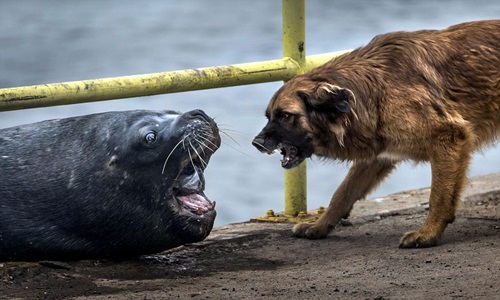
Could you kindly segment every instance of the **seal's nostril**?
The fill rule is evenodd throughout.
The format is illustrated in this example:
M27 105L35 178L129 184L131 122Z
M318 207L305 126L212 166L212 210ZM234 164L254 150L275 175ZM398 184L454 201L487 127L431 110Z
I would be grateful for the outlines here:
M199 109L195 109L185 113L184 116L191 119L196 119L194 118L202 119L208 121L212 120L211 119L203 110Z

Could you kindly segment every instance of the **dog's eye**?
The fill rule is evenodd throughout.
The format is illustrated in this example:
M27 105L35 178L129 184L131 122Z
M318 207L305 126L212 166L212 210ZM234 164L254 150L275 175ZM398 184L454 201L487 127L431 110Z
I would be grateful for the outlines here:
M152 132L150 132L145 135L145 140L147 144L152 144L156 142L157 138L157 137L156 133Z
M291 114L287 113L283 113L281 116L281 120L283 121L287 121L289 118L290 120Z

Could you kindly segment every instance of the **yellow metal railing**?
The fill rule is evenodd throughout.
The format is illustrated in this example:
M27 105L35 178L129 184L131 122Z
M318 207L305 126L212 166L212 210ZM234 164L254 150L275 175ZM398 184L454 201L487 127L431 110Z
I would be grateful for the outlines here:
M283 26L283 58L277 60L213 67L130 76L78 81L0 89L0 111L4 111L40 107L71 104L170 93L260 83L275 81L285 81L308 70L323 64L346 51L328 53L305 57L305 0L282 0ZM298 168L285 171L285 214L296 216L300 211L306 211L306 166L303 162Z
M304 1L288 0L282 0L283 56L290 58L298 64L298 69L296 75L306 72L305 39L305 5ZM307 212L307 189L306 160L296 168L284 171L285 212L286 215L296 216L300 212Z
M8 88L0 88L0 111L5 111L39 107L73 104L97 101L189 91L267 82L286 80L298 74L300 69L298 64L290 58L285 58L277 60L185 70L119 77L68 82ZM306 62L307 70L320 65L343 52L335 52L309 57Z

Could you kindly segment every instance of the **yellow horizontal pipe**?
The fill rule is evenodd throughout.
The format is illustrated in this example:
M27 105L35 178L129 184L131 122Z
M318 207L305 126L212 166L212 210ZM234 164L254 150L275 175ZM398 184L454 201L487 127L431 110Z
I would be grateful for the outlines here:
M286 80L298 74L300 68L298 64L290 58L285 59L232 65L148 74L60 83L47 84L0 89L0 111L80 103L170 93L250 84ZM307 63L308 67L312 68L320 65L339 54L339 52L312 56Z
M351 51L352 50L341 50L343 51L330 52L321 54L311 55L306 57L305 67L305 71L308 71L312 69L320 66L326 63L332 59L339 56L347 53Z
M238 85L281 80L293 76L298 66L290 59L278 60L254 63L195 69L121 77L48 84L14 88L0 89L0 110L10 110L37 107L68 104L152 95Z

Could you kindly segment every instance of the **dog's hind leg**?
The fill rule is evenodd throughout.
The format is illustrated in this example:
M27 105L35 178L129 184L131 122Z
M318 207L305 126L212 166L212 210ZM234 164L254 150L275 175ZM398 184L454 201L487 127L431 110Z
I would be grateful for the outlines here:
M431 164L432 174L431 192L429 202L429 214L425 222L419 231L408 232L400 239L400 248L432 247L436 245L439 241L448 223L452 223L455 218L455 214L460 202L460 196L466 181L467 171L473 149L473 136L466 125L456 124L444 124L435 129L432 135L429 152L429 156Z
M294 236L312 239L318 239L326 237L341 219L348 216L354 204L357 200L362 199L371 191L379 185L382 181L395 167L398 162L382 159L375 159L371 160L363 160L355 161L351 167L347 175L334 194L327 209L315 223L299 223L293 229Z

